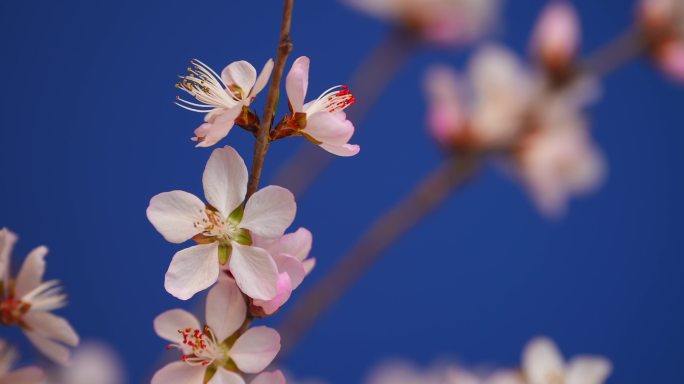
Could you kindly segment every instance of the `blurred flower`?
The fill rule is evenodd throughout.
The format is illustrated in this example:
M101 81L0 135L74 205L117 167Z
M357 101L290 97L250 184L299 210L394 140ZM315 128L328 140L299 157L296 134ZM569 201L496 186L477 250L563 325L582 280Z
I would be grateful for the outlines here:
M208 292L205 315L206 325L202 328L199 321L193 314L181 309L170 310L159 315L154 321L154 327L157 334L172 343L168 348L176 348L183 353L181 361L168 364L155 373L151 384L202 384L208 381L211 384L229 383L234 384L243 384L244 380L238 372L252 374L259 373L269 365L280 350L280 336L275 330L263 326L251 328L243 333L238 333L246 318L247 312L246 304L238 287L231 278L224 277ZM266 373L254 380L251 384L267 384L284 383L284 378L281 373Z
M567 72L572 64L578 49L580 42L580 28L577 13L573 5L565 1L554 1L547 6L542 13L538 21L533 35L532 44L532 50L545 68L551 72Z
M497 19L500 4L499 0L344 0L348 4L374 16L394 22L409 30L414 31L426 41L439 44L454 45L466 43L478 38L490 30Z
M43 383L44 377L44 373L40 368L32 366L13 370L12 369L18 359L18 354L15 348L7 344L4 340L0 339L0 384L39 384Z
M213 151L205 169L203 180L205 195L208 205L192 194L182 191L165 192L153 197L147 210L148 219L167 240L173 243L183 243L191 238L200 244L175 253L166 275L165 284L167 291L179 299L186 300L215 283L222 267L231 272L241 290L250 297L263 300L273 299L277 294L278 271L274 258L265 250L252 245L252 234L266 238L279 238L295 218L296 206L293 195L286 189L275 186L268 186L258 191L242 206L247 190L248 172L243 160L233 148L227 146Z
M523 356L523 370L529 384L553 384L557 383L574 384L603 384L612 370L610 362L606 358L593 356L582 356L576 357L566 363L555 344L547 338L538 338L531 341L526 347Z
M181 81L176 86L196 99L199 103L191 102L178 97L177 105L188 110L201 113L206 113L205 123L195 130L196 137L192 139L198 142L197 147L210 147L226 136L232 128L236 120L243 112L243 107L248 107L260 91L266 86L273 68L273 61L269 59L257 78L257 71L251 64L245 61L237 61L230 64L224 69L220 77L209 67L198 60L192 60L192 67L188 68L189 74L181 77Z
M521 149L518 155L520 173L524 182L528 187L541 211L551 217L557 217L565 212L568 200L573 196L593 191L603 180L606 171L603 157L591 138L587 121L582 114L582 108L589 102L594 99L597 92L596 87L591 80L584 79L564 91L543 97L535 106L533 128L522 140Z
M34 346L47 357L60 364L65 365L69 363L70 351L64 345L76 347L79 342L79 337L65 318L51 314L50 311L64 307L66 303L66 295L62 293L61 287L58 280L43 281L46 264L44 259L49 250L44 246L37 247L29 253L15 279L11 280L8 273L12 248L16 240L16 235L5 228L0 231L0 264L4 270L0 271L0 276L4 276L2 296L0 303L0 323L7 326L18 325Z
M455 365L436 365L432 367L424 369L419 369L411 364L403 362L395 362L385 364L376 369L366 382L369 384L524 384L523 378L519 373L505 370L497 371L487 374L478 374Z
M456 74L447 68L436 68L429 72L426 81L429 109L428 125L434 138L444 146L459 149L487 149L499 146L510 141L519 131L530 105L533 85L529 72L511 52L499 46L491 45L479 50L471 60L466 81L460 82Z
M338 156L352 156L358 154L360 149L358 145L347 144L354 132L354 126L346 117L344 110L356 101L346 86L336 86L327 90L316 99L306 104L304 102L308 88L309 66L310 62L308 57L302 56L295 60L286 78L286 88L292 114L284 121L285 126L280 129L287 128L295 131L323 149Z
M643 30L652 56L661 69L667 74L676 80L684 82L684 2L677 0L641 0L640 17Z
M271 242L261 239L255 239L255 245L262 247L268 251L273 257L278 267L279 275L278 294L271 300L253 300L254 305L261 308L267 316L276 312L289 298L292 292L303 282L304 278L308 275L315 265L315 259L308 258L312 245L312 236L311 232L304 228L299 228L297 231L283 236L275 242Z
M116 353L106 345L96 342L84 342L75 350L71 364L68 368L64 368L52 372L47 382L49 384L122 384L126 382L123 365Z

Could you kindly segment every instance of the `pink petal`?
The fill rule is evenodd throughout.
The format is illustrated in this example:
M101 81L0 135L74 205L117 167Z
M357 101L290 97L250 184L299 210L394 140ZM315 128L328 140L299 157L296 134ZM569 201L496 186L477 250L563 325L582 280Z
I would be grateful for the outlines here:
M428 123L428 127L433 138L441 145L448 145L459 132L464 122L458 78L456 74L450 69L443 67L436 67L429 71L425 81L425 86L429 104Z
M583 356L574 358L569 365L566 380L566 384L602 384L606 381L612 370L612 366L611 362L604 358L600 357Z
M303 264L305 272L306 276L307 275L312 271L316 264L316 259L312 258L311 258L304 261Z
M241 327L246 317L247 311L246 304L240 290L233 279L227 278L220 278L218 283L208 293L206 305L206 321L216 335L219 340L224 340L230 336Z
M302 110L307 91L308 85L309 70L310 62L309 58L305 56L301 56L294 61L286 79L286 89L288 98L291 105L295 112L301 112Z
M276 186L267 186L252 195L246 204L243 218L239 226L245 228L257 235L269 238L276 238L282 236L285 231L291 224L294 219L296 212L296 205L293 194L288 190L284 188Z
M297 231L284 235L276 242L267 248L273 255L283 253L294 256L299 260L302 261L306 259L311 251L313 240L311 232L305 228L299 228Z
M340 145L346 144L350 139L354 132L354 125L348 120L340 118L340 114L327 112L319 112L307 117L307 126L302 130L316 140L325 144Z
M228 65L222 72L221 77L223 81L227 86L236 85L242 89L243 93L243 98L246 98L255 84L257 76L256 70L248 61L237 61Z
M147 209L147 215L148 219L159 233L168 241L174 243L183 243L202 231L193 224L198 221L201 222L206 216L204 212L205 206L201 200L192 194L182 191L174 191L158 194L152 198Z
M322 144L319 146L328 152L338 156L345 157L349 157L357 155L360 151L360 146L350 144L346 144L339 146L328 144Z
M250 101L260 93L267 84L271 76L274 64L273 60L269 59L262 69L250 94Z
M267 315L271 315L277 311L290 297L293 289L291 280L289 275L283 272L279 274L276 296L270 300L262 300L254 299L253 304L261 308Z
M10 264L10 259L11 253L15 244L17 240L17 236L6 228L3 228L0 232L0 279L3 283L7 282Z
M247 188L248 173L247 168L243 160L237 152L231 147L227 146L213 150L205 168L203 176L203 184L206 200L226 218L234 210L243 203Z
M242 292L254 299L269 300L276 296L277 290L278 271L275 262L269 253L263 249L251 246L246 246L236 243L232 243L233 248L229 263L229 268Z
M537 24L533 37L533 49L539 53L545 59L556 59L568 60L572 58L575 54L579 45L580 37L580 28L577 13L574 7L568 2L558 0L549 4L543 11Z
M58 341L67 345L75 347L79 344L79 337L67 320L61 317L52 314L48 312L35 312L29 311L24 317L24 321L29 325L31 332L52 340Z
M40 285L45 271L46 264L44 259L48 252L48 249L44 246L40 246L31 251L24 261L21 269L16 279L15 291L15 295L21 298L32 290Z
M4 374L0 379L0 384L40 384L44 382L45 376L43 370L37 367L27 367L25 368L19 369L7 374Z
M548 377L554 376L565 377L564 361L557 347L550 339L544 338L536 338L529 343L525 348L523 355L523 370L526 376L529 380L531 384L546 384Z
M200 323L194 315L183 309L173 309L162 313L154 319L154 329L158 336L172 343L182 343L182 337L178 331L189 328L194 329L201 329Z
M151 384L203 384L206 367L200 366L195 366L180 362L173 362L163 367L155 373L151 381Z
M174 296L182 300L186 300L190 298L195 294L209 287L217 281L219 273L218 252L218 242L206 245L197 245L180 251L175 254L166 273L165 280L165 287L167 291Z
M229 109L224 109L217 112L212 111L207 117L207 119L211 119L203 124L194 131L195 137L191 139L198 142L196 147L209 147L214 145L222 139L226 137L235 124L235 120L240 114L242 110L242 104L241 104Z
M232 372L226 370L222 368L219 368L208 384L245 384L244 380L239 374Z
M272 372L264 372L255 377L250 384L286 384L286 379L283 373L279 370Z
M287 273L292 283L292 290L296 289L302 282L306 274L303 264L300 260L292 256L282 253L277 255L273 255L274 260L275 260L278 267L278 271L281 273Z
M229 352L229 354L240 370L246 373L258 373L267 367L273 360L281 348L280 341L280 335L273 329L262 326L250 328L250 329L237 339L235 343Z
M684 41L677 41L664 46L659 53L658 59L662 69L664 70L666 74L670 76L677 81L684 82Z
M70 356L70 351L66 347L43 336L35 332L25 331L24 333L29 340L40 352L51 360L63 366L67 366L69 364Z

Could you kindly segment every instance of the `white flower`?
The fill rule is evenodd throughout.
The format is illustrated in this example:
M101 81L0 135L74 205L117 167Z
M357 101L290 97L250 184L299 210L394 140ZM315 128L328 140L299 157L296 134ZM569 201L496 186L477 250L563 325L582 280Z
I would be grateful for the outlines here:
M185 300L216 283L221 268L229 270L244 293L255 299L270 300L277 294L278 269L273 258L266 250L252 245L252 235L274 239L279 238L295 218L296 206L292 193L282 187L268 186L258 191L247 201L243 210L242 205L247 189L248 173L244 161L234 149L228 146L213 151L205 169L203 177L204 192L208 205L192 194L181 191L166 192L153 197L147 210L147 217L157 230L171 243L182 243L193 238L200 244L183 250L175 254L166 274L165 285L167 291L176 297Z
M356 101L348 89L344 86L336 86L327 90L316 99L306 104L304 102L308 88L309 66L309 58L302 56L295 60L286 78L286 89L292 113L291 117L297 125L298 132L305 137L325 150L339 156L353 156L359 153L359 146L347 144L354 132L354 126L346 117L344 110Z
M66 295L62 293L61 287L58 280L42 281L46 265L44 259L48 251L46 247L40 246L31 251L25 260L18 274L14 280L9 279L8 274L10 254L17 235L4 228L0 233L0 263L4 269L0 271L0 276L5 276L3 282L4 290L0 307L0 323L4 325L18 325L34 346L45 355L52 360L63 365L68 364L70 355L69 349L65 345L76 347L79 342L79 337L65 318L51 314L50 311L64 307L66 303Z
M205 123L195 130L196 137L192 139L198 142L197 147L210 147L226 136L234 125L236 119L243 111L243 107L248 107L257 95L267 84L273 68L273 60L268 60L258 77L256 70L251 64L245 61L237 61L230 64L225 68L220 76L209 67L198 60L193 60L187 76L183 76L177 87L193 96L199 103L189 101L179 98L176 104L188 110L201 113L206 113Z
M273 243L263 239L255 239L256 244L265 248L273 257L278 267L279 276L278 289L278 294L272 300L253 300L254 305L262 308L267 316L275 313L289 298L292 292L299 286L314 267L316 261L312 258L308 258L312 245L312 236L311 232L304 228L300 228L296 231L285 235Z
M43 371L39 367L30 366L15 370L12 369L18 359L18 354L14 348L7 344L4 340L0 339L0 384L39 384L43 383L44 377Z
M497 19L500 1L496 0L346 0L345 2L369 14L398 23L411 30L415 30L427 41L440 44L454 45L469 42L480 37L491 29Z
M260 372L270 364L280 350L280 337L275 330L263 326L251 328L240 334L236 332L242 327L247 311L246 304L240 291L234 281L229 278L223 278L208 292L205 315L206 326L202 327L198 319L187 311L180 309L170 310L158 316L154 321L154 327L157 334L172 343L169 348L176 348L182 352L181 361L171 363L157 371L152 380L152 384L204 384L208 376L210 384L244 384L245 382L240 373L256 374ZM273 384L285 382L281 372L261 374L251 384Z
M603 384L612 370L610 361L602 357L592 356L578 356L566 363L555 344L547 338L538 338L533 340L526 346L523 357L523 370L529 384Z
M119 357L111 348L98 342L89 341L81 344L75 351L70 366L56 370L50 373L49 384L121 384L126 382L124 369Z

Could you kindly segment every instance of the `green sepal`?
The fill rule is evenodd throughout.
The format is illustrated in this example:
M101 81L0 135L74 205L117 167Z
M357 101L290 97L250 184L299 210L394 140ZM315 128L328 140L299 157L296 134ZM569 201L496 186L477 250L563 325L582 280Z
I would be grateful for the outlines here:
M252 245L253 241L249 232L247 229L239 228L237 232L232 235L232 239L238 243L242 245L246 245L248 246Z
M236 226L240 223L243 217L244 213L244 209L241 203L228 217L228 221L232 224Z
M213 377L216 373L218 368L212 365L208 367L207 366L205 373L203 381L204 384L208 383Z
M232 253L232 247L230 243L227 244L221 244L220 243L218 252L219 256L219 263L222 265L226 265L229 260Z

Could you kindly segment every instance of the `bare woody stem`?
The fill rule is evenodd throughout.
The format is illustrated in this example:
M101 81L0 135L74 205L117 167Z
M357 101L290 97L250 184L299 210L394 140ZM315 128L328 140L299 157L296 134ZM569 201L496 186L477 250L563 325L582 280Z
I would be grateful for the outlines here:
M383 253L395 240L408 231L436 208L455 191L464 186L480 167L486 153L450 157L437 169L420 182L411 194L388 212L379 218L348 253L342 257L341 261L301 299L285 319L280 329L283 345L281 356L287 354L322 313L334 304L344 293ZM611 71L643 52L645 47L640 36L632 32L627 32L580 63L581 73L589 73L599 77Z
M273 71L268 91L264 113L256 137L256 141L254 147L253 161L248 183L246 199L257 191L262 173L264 161L270 144L270 134L279 96L280 85L288 57L292 50L293 46L290 35L292 14L293 14L294 0L285 0L281 26L279 44Z
M477 155L465 155L461 157L451 156L445 160L441 166L428 176L412 191L410 195L376 221L351 250L342 258L340 263L322 280L301 299L297 303L280 328L283 339L283 352L287 353L319 316L340 297L353 282L358 279L396 239L409 230L432 211L456 189L465 185L477 168Z

